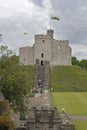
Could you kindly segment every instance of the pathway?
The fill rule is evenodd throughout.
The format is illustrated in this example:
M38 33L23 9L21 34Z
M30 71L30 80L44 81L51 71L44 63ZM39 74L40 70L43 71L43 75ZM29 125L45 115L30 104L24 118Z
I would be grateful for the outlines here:
M28 110L29 109L32 107L44 107L51 108L52 106L51 98L48 90L44 90L45 91L41 94L38 94L38 93L34 96L36 97L31 97L30 99L30 96L27 100L27 103L25 104Z
M72 115L74 116L68 116L73 120L87 120L87 116L78 116Z

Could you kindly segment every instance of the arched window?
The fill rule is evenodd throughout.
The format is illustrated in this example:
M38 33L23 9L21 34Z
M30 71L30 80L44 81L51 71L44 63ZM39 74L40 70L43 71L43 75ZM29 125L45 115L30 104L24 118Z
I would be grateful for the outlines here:
M44 40L41 41L46 42Z
M42 59L44 55L42 52L41 55Z

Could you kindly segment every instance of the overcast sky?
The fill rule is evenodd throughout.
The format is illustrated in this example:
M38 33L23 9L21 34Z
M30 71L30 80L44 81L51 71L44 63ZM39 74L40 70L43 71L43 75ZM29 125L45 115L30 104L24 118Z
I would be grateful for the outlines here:
M9 48L14 50L18 53L19 48L25 46L32 46L34 42L34 35L37 34L46 34L47 29L49 29L50 27L50 21L51 21L51 28L55 31L54 35L55 39L64 40L69 40L70 46L72 49L72 56L76 56L79 59L87 59L87 0L0 0L0 35L2 32L2 42L0 42L0 45L5 44L9 46ZM60 17L60 20L59 21L55 20L50 20L51 17L52 16L56 16ZM29 32L28 33L27 35L22 34L25 32Z

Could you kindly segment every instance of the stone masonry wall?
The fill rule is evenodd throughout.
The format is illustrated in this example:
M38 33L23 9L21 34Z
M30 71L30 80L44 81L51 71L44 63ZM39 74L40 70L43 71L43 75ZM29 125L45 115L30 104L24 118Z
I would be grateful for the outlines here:
M44 34L43 36L39 36L35 37L35 59L39 59L39 61L50 61L51 57L51 41L52 41L51 37L46 35L46 37ZM43 53L43 57L42 55Z
M51 65L71 65L71 49L68 44L69 44L69 41L68 40L62 41L57 41L59 40L55 41L55 39L52 44L52 52Z
M22 65L22 64L25 65L30 65L28 64L33 65L34 65L34 47L28 47L30 46L26 47L23 47L19 49L19 64Z

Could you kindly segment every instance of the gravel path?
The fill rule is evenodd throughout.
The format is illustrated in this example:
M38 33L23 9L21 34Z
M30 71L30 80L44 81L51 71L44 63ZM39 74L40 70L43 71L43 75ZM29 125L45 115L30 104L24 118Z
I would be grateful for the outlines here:
M76 116L74 115L69 117L73 120L87 120L87 116Z

